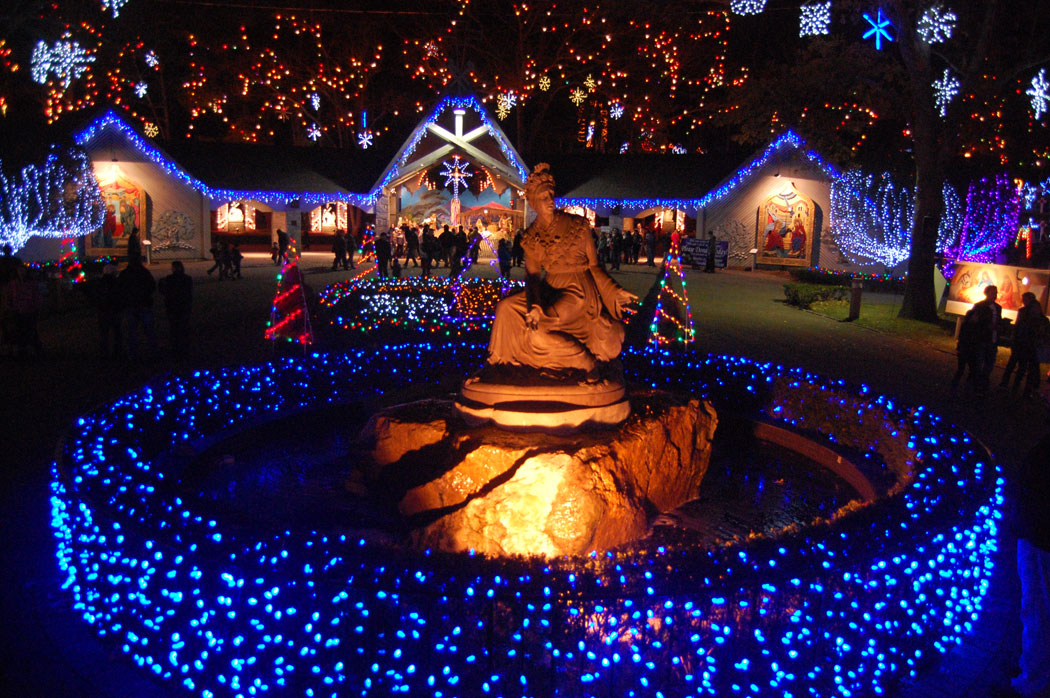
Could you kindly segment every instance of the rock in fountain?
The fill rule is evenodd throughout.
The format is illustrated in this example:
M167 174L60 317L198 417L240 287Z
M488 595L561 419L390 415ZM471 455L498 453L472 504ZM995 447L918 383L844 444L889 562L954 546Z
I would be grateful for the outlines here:
M416 546L449 551L471 550L488 555L571 555L606 550L643 536L651 516L674 508L695 496L708 466L717 419L710 404L659 392L633 395L635 411L620 428L588 431L566 436L518 433L490 426L464 427L448 401L432 400L398 406L374 415L363 432L372 447L373 476L383 489L400 497L399 510L413 525Z

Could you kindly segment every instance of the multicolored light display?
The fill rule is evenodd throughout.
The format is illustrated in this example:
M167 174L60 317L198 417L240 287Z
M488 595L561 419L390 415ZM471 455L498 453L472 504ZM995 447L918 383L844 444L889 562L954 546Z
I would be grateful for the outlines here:
M654 314L649 326L649 341L655 348L666 344L682 347L692 344L695 338L695 334L684 274L681 263L680 251L676 245L672 245L665 260L663 271L660 282Z
M681 696L880 695L959 642L980 615L997 551L1003 482L994 463L975 440L930 412L805 372L739 358L649 352L624 355L629 381L713 399L717 406L822 436L834 447L855 449L867 469L893 468L899 485L878 502L848 506L820 525L712 550L688 543L553 560L505 559L416 552L371 541L347 531L235 526L178 489L179 465L168 454L206 448L238 430L329 405L367 403L378 394L449 371L465 374L480 361L484 345L442 343L384 347L162 378L79 419L62 445L51 481L51 517L64 589L77 613L130 662L192 695L213 698L274 693L314 696L588 695Z

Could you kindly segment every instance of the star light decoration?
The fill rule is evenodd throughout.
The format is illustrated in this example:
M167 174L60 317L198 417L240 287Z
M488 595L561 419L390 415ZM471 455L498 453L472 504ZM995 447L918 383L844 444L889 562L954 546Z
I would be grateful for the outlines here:
M144 60L148 67L155 69L159 68L159 59L155 52L156 51L151 50L145 54Z
M614 119L618 119L622 117L624 113L625 109L623 104L618 100L614 100L610 105L610 116Z
M117 18L121 9L127 4L128 0L101 0L101 3L103 10L111 10L114 18Z
M443 168L441 175L446 177L445 186L452 185L454 197L458 199L459 193L459 189L461 184L465 186L466 180L474 175L467 170L469 162L461 159L459 155L453 155L453 162L445 161L442 162Z
M570 92L570 100L574 105L579 106L587 99L587 95L584 89L577 87Z
M872 27L862 35L864 39L874 37L876 49L881 51L881 45L883 37L888 42L893 41L893 37L888 33L887 28L892 26L891 22L883 14L880 7L877 12L877 19L872 19L868 13L863 13L863 17Z
M428 41L424 46L424 50L425 54L428 58L432 58L437 56L439 52L439 48L436 42L432 41Z
M539 77L538 86L541 91L546 91L550 89L551 83L551 79L546 75Z
M957 18L954 12L941 6L934 6L929 8L922 14L917 27L917 32L925 42L930 44L946 42L952 36Z
M90 63L94 62L96 57L80 46L78 42L70 40L56 41L50 47L42 40L37 42L33 51L30 62L32 79L39 84L46 84L51 73L58 80L64 89L68 89L74 80L82 76L88 69Z
M1025 92L1031 99L1031 105L1034 112L1036 120L1041 120L1043 113L1050 111L1050 94L1047 93L1050 86L1046 79L1046 71L1044 67L1032 80L1031 83L1031 88Z
M800 5L800 28L799 33L800 37L828 34L831 20L831 11L832 1Z
M934 90L934 99L940 115L943 119L946 115L947 107L951 100L959 93L960 83L955 77L951 76L947 67L944 71L942 78L933 81L932 86Z
M311 124L307 129L307 136L312 140L316 142L321 136L322 134L321 130L317 124Z
M739 15L757 15L764 11L767 0L731 0L730 5L733 12Z
M148 87L146 83L142 81L135 84L134 89L136 96L140 98L144 98L147 93Z

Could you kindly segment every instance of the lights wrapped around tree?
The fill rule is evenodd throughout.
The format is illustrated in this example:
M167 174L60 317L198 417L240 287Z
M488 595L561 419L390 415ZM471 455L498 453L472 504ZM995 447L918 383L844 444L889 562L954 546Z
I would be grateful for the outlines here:
M21 249L32 236L55 238L82 237L101 227L104 221L105 207L93 168L84 151L78 148L65 151L53 147L42 165L27 165L16 175L8 176L0 160L0 243L11 246L14 251Z
M999 253L1013 242L1018 231L1021 202L1020 193L1009 177L1003 173L991 179L985 178L971 184L967 193L965 211L958 238L951 246L944 250L945 258L954 260L982 262L993 262Z
M910 257L910 244L914 210L914 199L909 189L896 186L888 174L877 176L865 174L858 170L850 170L831 183L832 234L839 248L853 263L863 265L879 263L889 268L896 266Z
M271 317L265 332L265 338L269 340L282 339L305 347L313 343L313 336L309 314L309 310L303 286L297 251L293 245L288 249L286 258L277 277L278 288L271 307Z
M961 642L980 617L999 551L1003 481L993 460L970 435L921 406L912 406L797 369L732 357L626 352L625 371L635 383L715 400L717 408L817 434L832 444L858 450L864 463L885 475L899 469L900 487L870 503L853 502L819 524L712 548L685 539L672 545L641 544L621 551L551 560L414 552L355 535L350 521L343 529L273 526L263 517L248 525L178 489L177 459L169 458L271 419L330 406L374 403L377 394L430 383L443 374L464 375L484 356L484 345L442 342L388 346L161 378L76 420L52 466L50 515L63 591L82 620L129 663L190 696L231 696L252 692L326 696L350 684L359 695L624 695L882 695Z

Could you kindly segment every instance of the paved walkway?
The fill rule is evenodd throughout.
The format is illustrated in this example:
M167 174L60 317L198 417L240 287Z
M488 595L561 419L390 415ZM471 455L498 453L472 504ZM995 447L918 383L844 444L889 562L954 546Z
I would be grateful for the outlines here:
M195 280L195 353L191 360L178 362L165 358L130 365L97 359L94 314L75 299L42 320L41 333L49 354L43 359L18 361L0 358L0 380L6 399L0 406L0 424L5 424L0 496L0 564L6 579L0 590L5 632L0 634L0 651L5 659L0 674L0 695L102 698L184 696L178 689L157 683L94 638L92 630L73 616L60 589L48 524L47 469L58 437L76 415L138 386L159 372L267 360L271 349L262 337L275 285L275 269L264 256L247 255L244 280L220 281L203 273L209 264L192 262L187 268ZM929 344L904 340L786 306L782 301L786 276L761 272L730 271L710 275L688 272L688 286L700 350L777 362L857 382L910 403L923 404L966 428L990 446L1008 473L1047 426L1047 414L1040 403L1021 404L1004 393L994 392L984 401L950 399L947 388L955 357ZM947 696L981 698L1006 681L1019 649L1018 593L1011 541L1006 541L976 634L897 693L908 698ZM307 283L316 289L346 274L327 272L331 254L307 253L303 262ZM627 267L615 276L642 297L657 277L650 267ZM163 313L158 313L158 336L164 338ZM167 274L166 265L154 265L155 275Z

